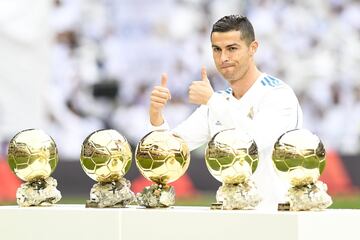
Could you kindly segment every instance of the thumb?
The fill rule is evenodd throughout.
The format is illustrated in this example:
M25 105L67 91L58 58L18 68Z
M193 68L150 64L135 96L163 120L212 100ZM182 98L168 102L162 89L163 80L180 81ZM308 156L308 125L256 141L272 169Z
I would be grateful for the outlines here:
M163 73L161 77L161 86L163 87L167 87L168 75L165 73Z
M201 77L202 81L206 81L209 82L209 80L207 76L207 74L206 67L204 66L202 66L201 73Z

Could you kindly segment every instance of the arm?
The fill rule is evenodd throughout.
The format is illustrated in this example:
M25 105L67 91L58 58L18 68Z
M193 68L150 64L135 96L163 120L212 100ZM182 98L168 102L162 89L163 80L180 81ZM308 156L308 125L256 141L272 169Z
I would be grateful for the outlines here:
M181 136L185 140L189 147L190 151L195 149L206 143L210 140L210 136L207 119L207 114L208 110L206 106L201 106L194 111L189 117L172 130L174 132ZM164 119L164 123L158 126L151 125L152 130L171 130L165 118Z
M195 112L183 122L172 131L178 134L188 143L190 150L192 150L198 147L207 142L209 135L209 131L207 119L208 113L208 109L204 104L197 108ZM170 98L170 90L166 87L167 81L167 75L163 73L161 82L161 86L155 86L151 94L150 108L149 112L151 127L154 130L158 130L163 129L170 130L169 126L162 114L163 109ZM195 87L191 90L197 95L205 88L207 87L200 83L197 83ZM199 94L199 98L203 101L204 97Z
M189 147L190 151L195 149L206 143L210 140L210 136L208 124L207 120L208 110L207 106L202 105L195 110L189 117L172 130L174 132L181 136L185 140ZM156 126L152 125L152 130L171 130L165 118L163 118L164 120L163 124Z
M203 105L196 109L194 113L193 113L184 121L175 128L174 127L173 131L178 134L187 142L189 147L191 151L197 148L206 143L210 140L210 137L208 121L208 110L207 106Z
M210 133L208 119L209 110L207 104L209 100L214 94L214 92L212 88L209 80L207 76L206 68L203 66L201 70L201 80L192 82L191 86L189 88L189 102L191 103L200 105L193 114L173 130L173 131L177 133L188 143L190 150L193 150L208 142L210 139Z

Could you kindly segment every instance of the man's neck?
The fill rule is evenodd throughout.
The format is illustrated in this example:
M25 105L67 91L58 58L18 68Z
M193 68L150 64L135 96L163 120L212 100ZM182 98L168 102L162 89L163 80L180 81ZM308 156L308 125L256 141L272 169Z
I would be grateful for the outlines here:
M236 99L240 99L251 87L262 73L257 68L255 64L253 65L252 65L246 73L241 79L231 82L231 87L233 91L233 95Z

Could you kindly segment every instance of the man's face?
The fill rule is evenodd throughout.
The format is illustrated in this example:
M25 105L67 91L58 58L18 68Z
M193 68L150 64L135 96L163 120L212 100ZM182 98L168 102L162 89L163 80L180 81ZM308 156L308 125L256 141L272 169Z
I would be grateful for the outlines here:
M253 42L249 45L243 40L241 38L241 33L238 31L231 31L227 32L213 32L211 38L213 54L213 58L217 69L227 81L231 82L236 81L242 78L247 72L252 61L252 57L255 51L257 46L257 42Z

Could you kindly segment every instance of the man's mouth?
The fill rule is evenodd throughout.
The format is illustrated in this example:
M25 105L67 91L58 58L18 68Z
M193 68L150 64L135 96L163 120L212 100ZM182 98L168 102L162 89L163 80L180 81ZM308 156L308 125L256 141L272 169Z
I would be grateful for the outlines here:
M224 69L232 67L234 67L234 65L232 64L225 64L221 65L221 68Z

